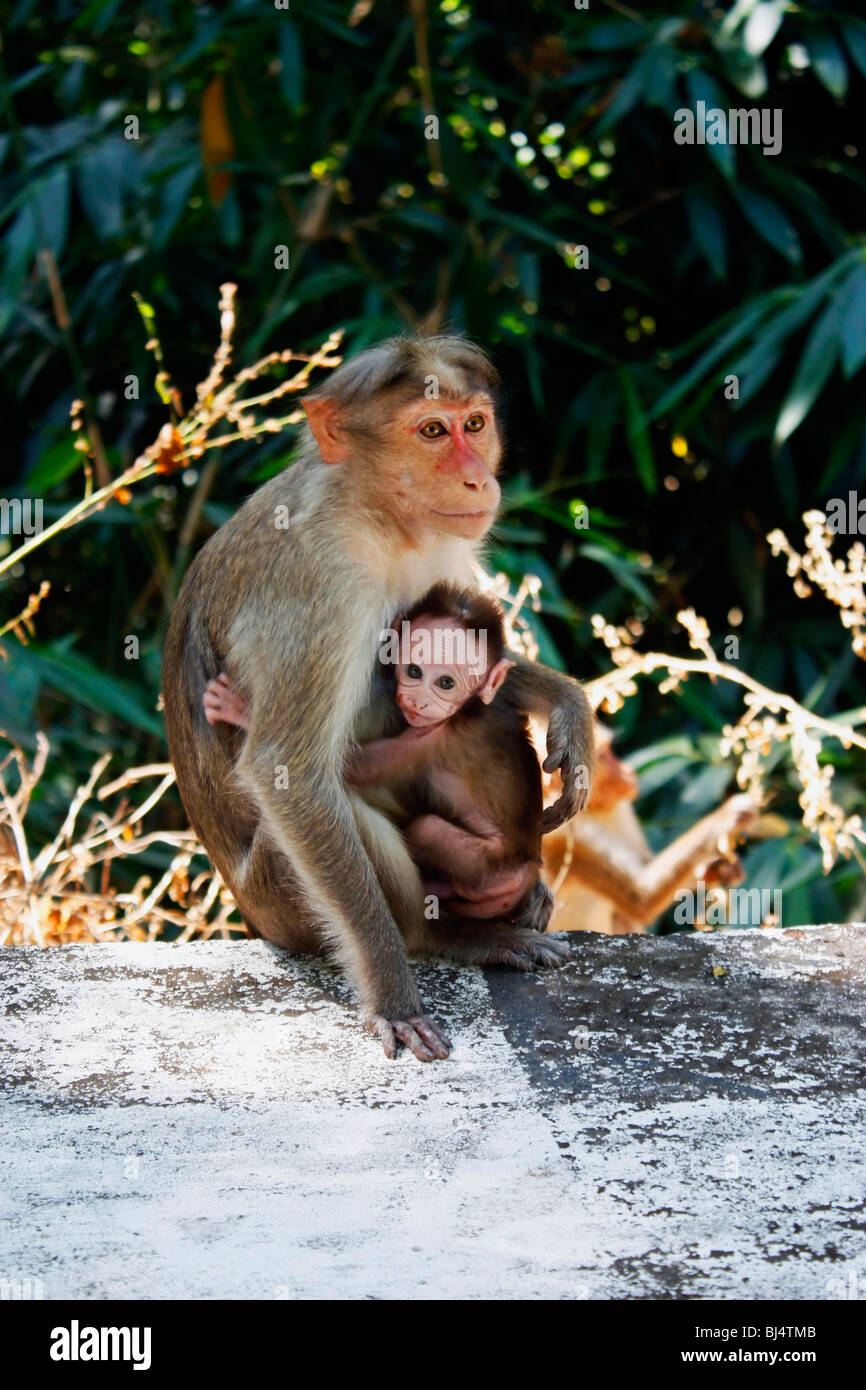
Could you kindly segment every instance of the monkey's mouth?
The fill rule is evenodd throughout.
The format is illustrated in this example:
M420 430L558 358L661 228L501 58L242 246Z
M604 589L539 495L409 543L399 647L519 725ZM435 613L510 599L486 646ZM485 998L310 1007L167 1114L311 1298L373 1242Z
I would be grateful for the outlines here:
M435 717L425 712L411 711L402 706L399 706L404 717L409 724L414 727L422 727L436 721Z
M493 519L495 515L495 511L489 509L469 512L451 512L439 511L434 509L433 514L440 517L452 520L461 520L479 522L482 520Z
M397 703L407 723L412 727L417 729L434 727L443 721L443 717L429 711L410 710L397 699Z

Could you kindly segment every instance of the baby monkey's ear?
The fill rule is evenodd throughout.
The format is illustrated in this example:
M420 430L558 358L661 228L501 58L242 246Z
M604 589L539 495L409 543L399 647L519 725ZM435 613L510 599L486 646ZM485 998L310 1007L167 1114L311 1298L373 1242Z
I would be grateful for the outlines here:
M489 669L482 685L477 692L478 695L485 704L490 704L500 688L504 680L508 670L517 663L506 658L502 658Z

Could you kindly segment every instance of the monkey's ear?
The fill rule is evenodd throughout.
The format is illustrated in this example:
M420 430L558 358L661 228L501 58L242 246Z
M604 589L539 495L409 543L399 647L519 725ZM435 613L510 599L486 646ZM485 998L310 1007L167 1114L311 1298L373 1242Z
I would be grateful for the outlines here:
M490 704L503 683L508 670L517 663L506 658L502 658L491 667L487 674L484 682L477 694L485 704Z
M305 411L308 423L318 446L323 461L332 464L344 462L348 456L348 451L340 429L340 412L336 402L326 397L308 396L300 399Z

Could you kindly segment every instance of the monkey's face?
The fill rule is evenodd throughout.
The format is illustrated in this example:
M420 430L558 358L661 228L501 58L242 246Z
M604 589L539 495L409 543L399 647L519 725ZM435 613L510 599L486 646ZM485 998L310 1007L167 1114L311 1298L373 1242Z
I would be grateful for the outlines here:
M500 501L500 488L496 478L501 455L501 446L492 399L482 392L456 401L416 399L398 411L395 436L400 441L395 480L395 493L405 517L413 530L430 531L469 540L481 539L495 519Z
M409 660L396 668L397 689L396 701L408 724L416 729L428 729L444 723L469 699L483 687L487 676L486 647L470 649L466 630L450 619L422 616L411 625L409 643Z

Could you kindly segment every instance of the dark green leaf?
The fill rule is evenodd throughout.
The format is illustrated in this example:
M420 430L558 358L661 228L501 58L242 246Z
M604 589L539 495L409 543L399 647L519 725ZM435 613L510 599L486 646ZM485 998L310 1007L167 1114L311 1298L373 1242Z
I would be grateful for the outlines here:
M676 105L676 95L675 88L677 72L677 55L675 49L657 41L648 51L648 60L643 80L644 84L644 97L648 106L660 108L667 113Z
M664 415L711 371L717 368L719 363L724 361L730 351L767 315L767 303L762 299L757 303L751 305L735 318L731 328L718 339L684 376L664 393L652 409L650 418L657 419Z
M832 285L857 258L857 252L848 252L812 281L793 294L793 302L787 302L767 317L751 350L743 357L738 359L731 369L747 383L756 372L765 380L767 357L783 347L787 339L805 324L822 302ZM791 292L786 292L789 299Z
M682 804L688 807L695 817L701 816L717 805L723 798L732 780L732 769L726 766L709 766L693 773L682 795Z
M832 95L840 98L845 95L848 85L848 68L843 49L829 31L824 30L809 34L808 45L813 70L821 83Z
M712 107L727 111L729 105L722 90L713 77L702 69L696 67L687 71L685 80L691 106L696 112L698 101L703 101L708 112ZM733 180L736 170L736 160L735 147L728 143L714 144L709 142L704 146L708 154L726 180Z
M842 29L847 47L851 56L862 75L866 76L866 24L856 20L848 20L843 24Z
M811 331L792 386L779 414L774 434L774 445L778 449L803 421L823 388L837 360L841 343L841 331L846 305L838 290Z
M525 218L499 209L491 205L484 209L484 216L511 228L532 239L553 247L558 247L562 245L564 239L562 235L557 235L544 227Z
M371 42L369 38L357 28L347 28L344 19L339 20L328 15L322 10L315 7L307 7L304 12L304 20L311 20L318 24L337 37L341 41L360 47L367 47Z
M770 197L754 190L740 186L735 189L736 197L745 216L764 241L792 264L799 265L802 261L802 250L796 230L787 216Z
M86 149L77 166L77 184L79 197L93 229L99 238L104 240L118 235L123 225L123 203L125 186L128 179L134 175L134 158L129 143L121 137L111 136Z
M82 463L81 455L74 449L72 438L52 444L43 452L38 461L27 475L28 487L34 495L40 496L49 491L57 484L81 469Z
M595 561L608 570L619 585L633 594L650 608L656 606L652 592L639 573L636 564L616 554L607 546L591 543L584 543L579 546L579 554L583 559Z
M847 381L860 369L866 359L866 267L859 264L841 287L840 294L844 304L844 317L842 329L842 372Z
M185 210L192 190L201 172L201 164L197 161L178 170L167 179L162 190L160 212L154 224L153 235L153 245L159 249L167 244Z
M688 756L682 757L669 755L639 773L640 796L647 796L659 790L674 780L692 764L693 758Z
M39 249L50 249L57 261L61 257L66 241L68 222L69 177L66 168L60 167L51 175L30 186L28 200L18 217L7 239L7 245L10 262L17 270L23 269Z
M42 647L31 645L16 653L16 659L34 667L43 682L61 696L98 711L108 711L135 727L160 737L163 732L162 720L148 705L140 687L108 675L83 657L55 644Z
M598 134L613 128L632 108L643 96L656 60L653 50L649 49L644 51L615 89L615 95L597 125Z
M648 38L646 27L630 19L622 19L594 25L590 29L583 42L582 46L594 51L602 51L629 48Z
M734 408L741 408L758 393L775 369L781 358L781 348L771 349L759 341L754 354L750 354L748 368L741 376L736 364L731 369L731 374L739 376L739 391Z
M281 64L280 81L282 92L289 106L296 112L303 102L304 75L304 62L302 50L296 27L286 13L280 13L277 20L279 27L279 48Z
M635 464L637 473L645 492L653 494L657 491L658 483L652 447L648 432L647 421L631 373L625 369L620 369L618 374L623 393L626 416L626 435Z
M716 277L724 279L727 263L727 237L723 218L719 206L703 186L696 185L688 190L686 197L686 206L692 237Z
M50 69L44 64L40 64L23 73L9 83L10 92L16 95L27 88L31 87L33 83L42 78L46 77Z

